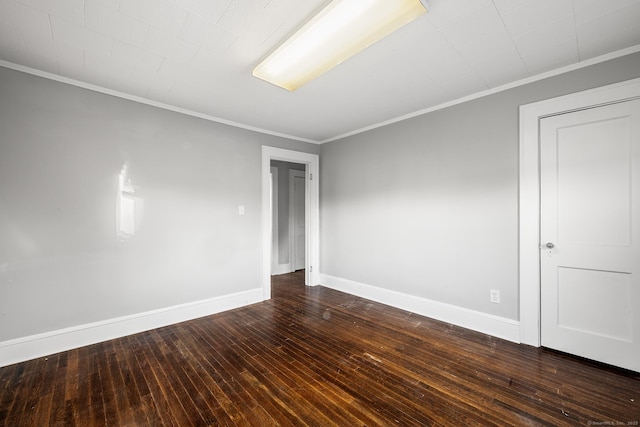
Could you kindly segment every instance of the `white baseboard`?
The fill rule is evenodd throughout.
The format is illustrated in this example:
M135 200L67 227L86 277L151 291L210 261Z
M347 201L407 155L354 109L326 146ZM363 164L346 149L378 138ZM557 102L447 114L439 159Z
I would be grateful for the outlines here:
M214 298L182 304L165 308L82 325L0 342L0 367L60 352L161 327L221 312L263 301L263 290L260 288Z
M472 310L448 304L361 283L324 274L320 274L320 283L324 286L418 314L507 340L513 342L520 343L520 338L519 322L514 320Z
M286 263L288 264L278 264L272 271L272 275L278 275L285 274L289 273L293 271L292 267L290 263Z

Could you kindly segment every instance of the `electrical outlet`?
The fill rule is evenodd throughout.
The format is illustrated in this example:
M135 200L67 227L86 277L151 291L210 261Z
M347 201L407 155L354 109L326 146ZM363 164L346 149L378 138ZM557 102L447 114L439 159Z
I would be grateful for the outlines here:
M490 299L491 303L496 303L496 304L500 303L500 291L491 289L490 292Z

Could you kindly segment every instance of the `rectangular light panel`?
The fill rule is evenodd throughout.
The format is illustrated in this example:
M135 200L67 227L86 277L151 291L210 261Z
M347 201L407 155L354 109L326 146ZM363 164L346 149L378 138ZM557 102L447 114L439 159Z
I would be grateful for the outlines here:
M291 91L314 79L362 50L425 13L426 10L420 0L334 0L323 9L258 65L253 71L254 76Z

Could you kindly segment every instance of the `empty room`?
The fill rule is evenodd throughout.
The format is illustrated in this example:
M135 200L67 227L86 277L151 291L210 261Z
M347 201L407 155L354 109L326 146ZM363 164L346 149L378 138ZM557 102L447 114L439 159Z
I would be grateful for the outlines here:
M0 426L510 426L640 425L640 4L638 0L0 0Z

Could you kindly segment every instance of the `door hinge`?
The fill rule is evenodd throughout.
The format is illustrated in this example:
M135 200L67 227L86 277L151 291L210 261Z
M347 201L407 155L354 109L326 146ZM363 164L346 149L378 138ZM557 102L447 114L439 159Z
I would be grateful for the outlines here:
M310 174L310 180L313 180L313 174Z
M310 267L310 271L312 274L313 270L313 268L311 265Z

